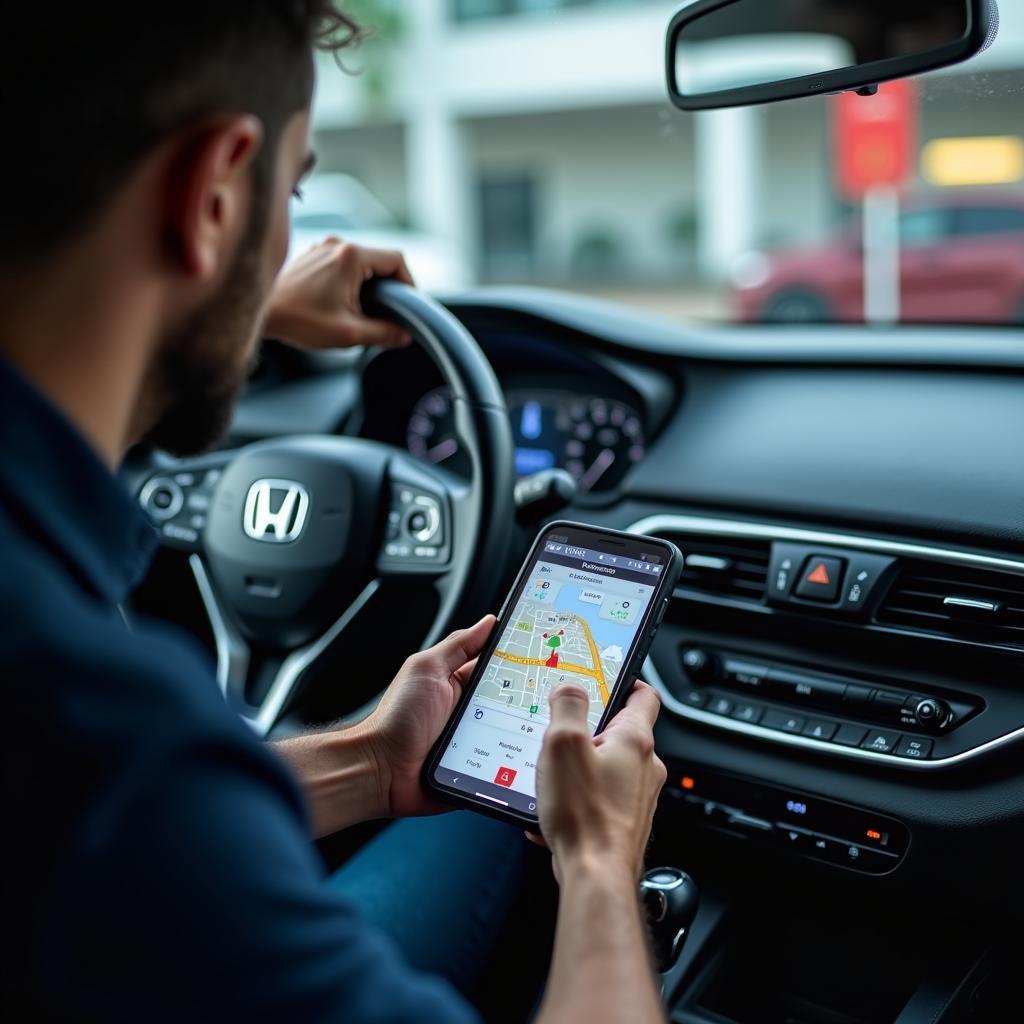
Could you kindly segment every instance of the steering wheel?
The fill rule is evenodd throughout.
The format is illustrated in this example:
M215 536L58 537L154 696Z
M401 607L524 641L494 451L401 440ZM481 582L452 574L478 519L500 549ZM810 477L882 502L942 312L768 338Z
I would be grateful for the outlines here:
M232 451L148 467L138 483L138 500L153 520L165 545L187 553L217 643L217 679L226 696L238 698L244 715L259 735L266 735L280 721L310 668L348 632L357 630L361 613L385 581L428 577L437 591L437 612L422 645L429 646L491 600L492 574L479 569L504 564L514 517L513 439L502 389L484 353L459 321L429 296L396 282L379 280L364 287L363 306L368 314L399 322L430 355L452 393L456 433L472 464L470 481L415 460L403 449L365 439L331 436L291 436L257 442Z

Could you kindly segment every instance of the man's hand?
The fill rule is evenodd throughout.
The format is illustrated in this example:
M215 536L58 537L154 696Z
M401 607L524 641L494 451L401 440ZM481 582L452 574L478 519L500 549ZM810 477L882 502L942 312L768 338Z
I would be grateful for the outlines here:
M655 691L638 681L625 707L599 736L591 738L587 721L588 693L574 684L564 684L550 694L551 718L538 763L537 784L541 831L552 853L560 894L554 954L538 1024L601 1024L626 1020L645 1024L665 1021L636 892L657 798L666 778L666 768L654 753L653 726L661 705Z
M422 789L420 778L424 761L451 714L460 695L475 666L476 659L494 629L495 617L490 614L470 628L454 632L432 648L408 658L376 708L357 728L366 738L374 755L387 797L387 813L397 818L435 813L446 809L445 805L429 799Z
M425 815L447 810L446 805L428 799L419 781L423 763L451 714L496 621L490 614L471 628L455 632L429 650L409 657L373 712L356 725L275 742L276 752L288 763L305 792L310 807L313 832L319 838L360 822L382 818Z
M624 868L635 881L642 874L644 853L650 834L657 799L666 779L666 768L654 751L653 726L660 709L660 701L654 689L638 680L626 704L599 736L591 737L587 719L589 700L586 690L572 682L561 685L550 696L551 717L538 763L537 786L541 832L553 856L554 871L560 883L578 866L604 864L611 871Z
M363 248L331 236L296 259L279 278L271 295L264 332L268 336L299 347L314 349L341 348L360 345L394 347L408 344L412 340L407 331L395 324L365 316L360 303L360 291L365 282L374 277L392 278L410 285L414 283L400 252Z

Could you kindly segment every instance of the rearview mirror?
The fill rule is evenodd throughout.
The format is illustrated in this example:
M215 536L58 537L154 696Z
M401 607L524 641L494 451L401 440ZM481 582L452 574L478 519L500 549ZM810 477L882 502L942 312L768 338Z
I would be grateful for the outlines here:
M682 110L699 110L754 104L847 90L875 91L881 82L914 75L965 60L983 50L993 40L999 20L994 0L738 0L699 0L676 12L667 34L667 76L671 101Z

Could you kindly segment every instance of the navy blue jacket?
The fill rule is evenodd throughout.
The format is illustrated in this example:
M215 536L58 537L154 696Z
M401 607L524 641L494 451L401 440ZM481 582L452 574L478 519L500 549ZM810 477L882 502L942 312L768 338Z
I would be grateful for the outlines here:
M3 689L3 979L5 1008L23 1007L21 1019L146 1021L433 1022L474 1020L474 1014L445 983L413 973L387 939L360 921L354 910L324 884L322 866L310 842L302 796L282 766L223 702L206 655L184 635L155 623L129 631L117 610L152 558L156 536L129 494L66 419L0 360L0 667Z

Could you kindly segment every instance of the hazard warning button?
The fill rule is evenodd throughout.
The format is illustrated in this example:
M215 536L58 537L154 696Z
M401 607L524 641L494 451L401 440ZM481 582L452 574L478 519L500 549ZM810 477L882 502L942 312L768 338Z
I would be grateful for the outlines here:
M846 566L844 560L828 556L812 555L804 565L796 591L796 597L828 603L834 603L838 598Z

